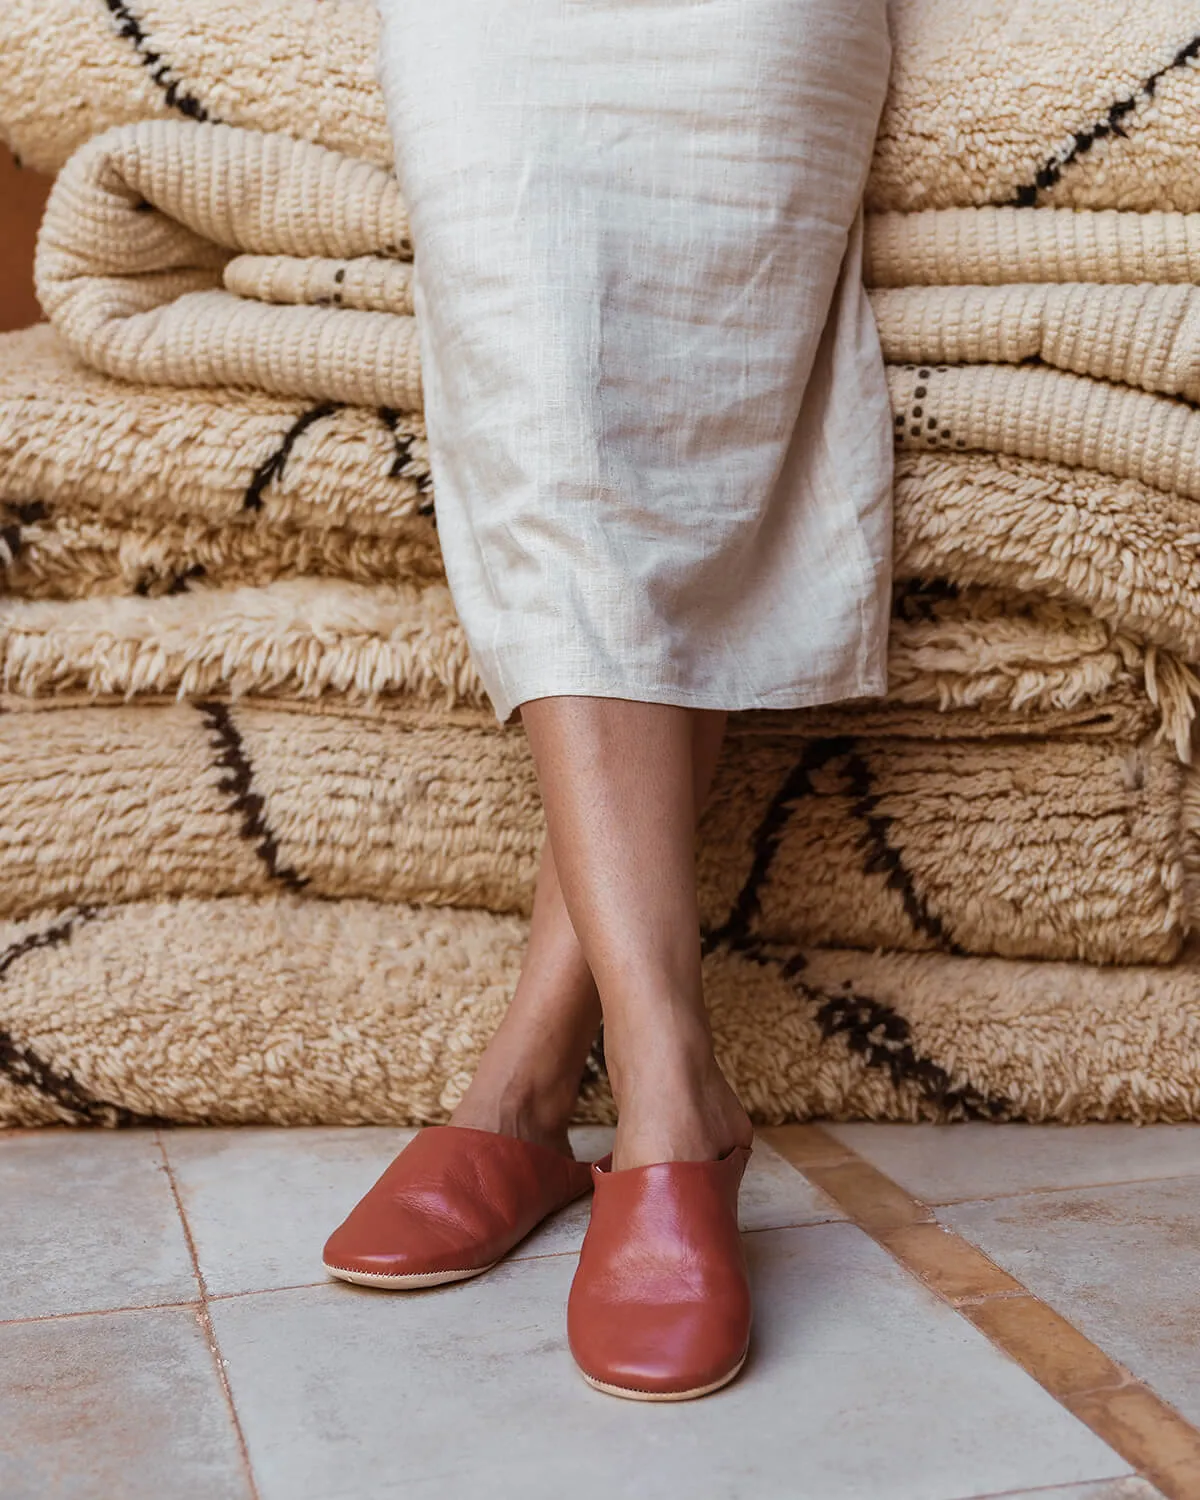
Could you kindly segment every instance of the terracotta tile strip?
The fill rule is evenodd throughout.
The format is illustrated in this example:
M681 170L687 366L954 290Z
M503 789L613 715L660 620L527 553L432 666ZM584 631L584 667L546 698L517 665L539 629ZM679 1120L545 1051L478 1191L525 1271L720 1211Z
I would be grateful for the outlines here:
M1157 1395L963 1237L937 1223L934 1211L818 1126L802 1125L762 1130L759 1135L817 1187L831 1197L851 1219L941 1299L969 1321L1170 1500L1196 1500L1200 1495L1200 1433Z

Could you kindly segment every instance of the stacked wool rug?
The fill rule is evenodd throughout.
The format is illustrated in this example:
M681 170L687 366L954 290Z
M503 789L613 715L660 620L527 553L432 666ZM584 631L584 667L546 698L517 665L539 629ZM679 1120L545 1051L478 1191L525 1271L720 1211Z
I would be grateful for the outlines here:
M497 727L474 675L442 576L423 426L407 217L388 163L369 1L14 0L1 19L0 128L27 161L60 173L39 244L38 290L52 325L0 341L0 1122L442 1120L461 1092L516 980L543 825L522 733ZM698 840L707 988L722 1061L756 1117L1188 1119L1200 1114L1200 960L1193 956L1200 798L1190 765L1200 654L1200 216L1194 116L1200 6L1128 6L1070 0L1048 21L1008 17L983 0L895 5L896 66L870 187L869 278L897 411L896 604L885 702L737 717ZM608 1119L612 1104L598 1058L582 1093L579 1118Z

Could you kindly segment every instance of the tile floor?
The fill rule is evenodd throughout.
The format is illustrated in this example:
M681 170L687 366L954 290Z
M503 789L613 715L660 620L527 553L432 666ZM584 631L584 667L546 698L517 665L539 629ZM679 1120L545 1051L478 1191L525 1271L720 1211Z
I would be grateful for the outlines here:
M754 1353L739 1381L711 1399L677 1406L644 1406L594 1394L577 1375L565 1345L563 1310L587 1205L568 1210L487 1277L426 1293L392 1296L326 1281L318 1258L323 1237L408 1137L399 1130L0 1132L0 1496L8 1500L555 1500L954 1500L1000 1496L1047 1500L1200 1500L1200 1326L1200 1127L918 1127L854 1125L761 1138L741 1200L756 1301ZM1001 1315L1019 1309L1074 1335L1045 1357L1117 1370L1118 1396L1150 1402L1157 1427L1128 1442L1109 1399L1103 1420L1088 1418L1088 1391L1070 1409L1027 1372L1042 1357L985 1336L976 1298L917 1275L903 1239L880 1231L895 1203L913 1205L924 1229L993 1279ZM857 1192L827 1196L794 1166L814 1145L856 1173ZM577 1132L579 1154L605 1150L605 1132ZM875 1207L860 1213L862 1179Z

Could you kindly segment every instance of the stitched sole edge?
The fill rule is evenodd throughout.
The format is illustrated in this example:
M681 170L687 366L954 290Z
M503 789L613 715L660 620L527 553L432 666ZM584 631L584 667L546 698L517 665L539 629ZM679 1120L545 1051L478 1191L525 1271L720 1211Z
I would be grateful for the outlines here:
M494 1261L486 1265L462 1270L440 1271L421 1273L393 1274L360 1272L323 1263L326 1270L331 1276L353 1284L387 1290L418 1289L470 1279L491 1269L500 1262Z
M748 1356L748 1351L731 1370L714 1382L681 1392L652 1392L623 1387L603 1382L581 1371L586 1382L596 1390L617 1397L645 1402L674 1402L695 1399L717 1391L732 1381L742 1369Z

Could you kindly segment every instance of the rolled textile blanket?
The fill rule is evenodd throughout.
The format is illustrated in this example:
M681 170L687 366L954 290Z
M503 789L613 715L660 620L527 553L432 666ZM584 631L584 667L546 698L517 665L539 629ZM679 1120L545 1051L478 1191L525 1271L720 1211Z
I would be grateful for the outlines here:
M305 577L253 588L205 591L151 599L138 597L85 598L67 603L0 599L0 678L5 690L26 696L82 689L92 694L174 693L185 698L224 690L314 698L330 692L368 700L385 693L408 693L430 703L481 705L484 701L446 585L367 586Z
M1027 361L1146 391L1200 402L1200 286L1169 284L1096 285L1095 284L913 287L877 290L870 295L885 359L892 365L1019 365ZM1023 414L1025 424L1038 424L1032 401Z
M93 515L123 525L191 518L213 525L259 519L274 525L315 530L353 526L356 533L433 544L431 482L423 417L391 409L286 399L250 391L192 387L185 390L115 381L77 360L55 330L43 325L0 337L0 499Z
M1195 499L1200 498L1200 412L1181 401L1038 365L934 365L888 365L897 446L908 450L971 450L1058 463L1141 483Z
M1200 282L1200 214L1152 210L1141 212L1042 207L1036 209L1007 206L867 214L864 241L864 282L874 288L925 287L956 285L993 286L1024 283L1161 284Z
M1195 501L1141 483L1052 462L969 452L914 450L898 453L894 494L895 547L893 565L898 579L942 578L960 585L983 585L1081 607L1123 633L1170 650L1186 661L1200 661L1200 508Z
M1076 739L1105 739L1137 744L1148 739L1158 723L1154 708L1129 676L1096 700L1086 699L1069 708L1047 708L1033 716L1002 704L951 708L890 703L885 699L861 699L803 709L738 711L729 717L738 734L766 736L782 733L811 738L850 737L972 741L1041 739L1052 736ZM195 700L145 693L131 700L123 696L66 692L44 697L24 697L0 691L0 714L49 715L86 708L167 707L199 702L281 709L294 716L357 718L364 715L413 727L500 728L488 708L478 705L447 705L406 695L384 696L367 703L342 694L310 698L276 698L249 694L235 695L224 689Z
M1196 499L1200 492L1200 426L1194 409L1200 389L1200 216L1165 213L1139 214L1008 208L878 215L871 223L869 279L877 283L870 295L889 369L897 442L902 449L977 450L1086 469Z
M515 985L526 929L521 918L476 912L285 896L68 909L0 925L0 1036L0 1123L409 1124L444 1121L458 1101ZM810 1117L895 1119L1188 1120L1200 1115L1200 968L1189 958L1167 967L1098 967L926 954L782 949L724 943L708 949L703 977L718 1058L758 1124ZM584 1080L577 1119L610 1120L613 1106L597 1059Z
M61 602L0 598L0 689L24 697L83 692L95 696L251 694L305 698L346 695L364 702L402 693L426 704L477 707L486 702L445 584L364 585L306 577L257 588L219 589L154 598L104 597ZM1092 705L1123 686L1146 697L1158 710L1160 735L1187 761L1200 680L1172 654L1129 638L1084 611L1045 600L1010 598L995 590L938 587L903 589L890 632L888 701L896 705L1002 709L1030 713Z
M990 589L915 582L898 587L889 648L888 701L893 704L936 702L942 709L1003 706L1020 713L1066 708L1103 699L1123 682L1135 684L1159 710L1159 735L1173 743L1181 761L1190 761L1192 732L1200 686L1196 673L1174 654L1138 643L1079 609L1039 597L1010 596Z
M1178 956L1185 925L1180 818L1183 770L1169 750L1119 740L1040 733L1035 719L1021 739L806 735L799 719L772 732L733 722L698 836L700 919L712 937L1129 963L1169 962ZM529 915L545 828L525 734L403 713L291 713L287 704L203 702L197 704L79 708L0 715L0 786L7 830L0 844L0 917L19 918L46 907L301 890L311 896L452 905Z
M1193 146L1200 49L1200 4L1195 0L1059 0L1052 6L1001 7L988 0L892 0L893 72L868 189L868 207L899 210L1013 202L1092 207L1200 209L1200 168ZM29 164L53 173L86 140L111 125L172 115L280 131L386 165L392 154L375 66L379 20L369 0L9 0L0 12L0 132Z
M407 212L394 177L380 167L291 137L186 121L148 121L106 132L80 149L63 168L51 193L38 241L34 275L42 308L79 356L93 367L120 378L167 385L248 386L274 393L413 410L422 406L417 332L408 297L408 317L347 305L340 288L301 307L290 303L339 277L363 280L362 258L412 259ZM270 294L257 301L224 288L223 272L238 251L260 257L233 286ZM393 281L412 269L391 266ZM387 284L386 267L380 266L375 281ZM290 284L286 298L274 282Z

